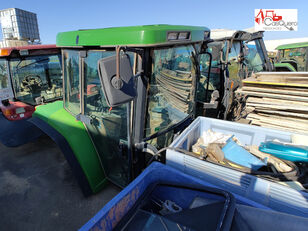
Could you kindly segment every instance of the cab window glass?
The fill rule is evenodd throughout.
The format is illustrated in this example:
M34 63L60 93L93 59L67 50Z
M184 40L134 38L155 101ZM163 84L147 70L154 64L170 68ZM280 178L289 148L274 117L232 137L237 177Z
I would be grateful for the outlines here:
M0 59L0 89L8 88L9 85L8 80L7 65L7 61L4 59Z
M115 55L115 51L88 51L84 61L84 112L87 117L91 119L91 124L86 124L89 133L94 143L102 162L105 173L111 181L123 187L129 182L129 156L127 146L128 139L127 124L127 114L129 103L124 104L119 106L110 108L107 104L105 96L102 90L97 66L99 59ZM132 66L133 54L128 52Z
M199 81L197 92L197 97L198 101L203 102L209 102L213 91L216 90L220 91L221 85L221 60L220 62L221 56L222 46L221 42L213 42L208 45L208 47L207 51L212 54L212 59L210 72L210 76L208 77L208 71L210 59L211 58L207 55L201 55L200 58L200 73L201 75ZM206 90L208 90L208 94L206 96Z
M229 74L229 78L232 80L240 80L239 73L241 66L240 61L240 57L241 47L240 42L235 42L237 41L233 42L231 49L228 56L228 60L229 64L228 66Z
M62 76L60 54L58 55L42 55L32 56L26 57L22 59L14 59L10 60L10 67L14 89L15 89L17 99L30 104L34 105L38 104L42 102L47 102L58 99L62 97Z
M166 129L175 124L181 121L193 112L193 99L194 95L193 90L195 75L195 65L193 62L192 54L195 53L194 48L191 46L185 46L163 49L154 49L152 55L152 75L150 81L148 96L148 104L147 113L148 113L145 133L147 137L159 131ZM157 147L166 145L169 141L167 137L162 144L158 144L156 139L152 144L157 146Z
M261 48L260 44L258 40L256 40L248 43L244 43L245 49L247 50L245 56L245 63L247 67L248 71L248 76L250 76L252 72L256 73L257 72L265 71L265 61L264 55Z
M79 74L79 52L74 50L64 50L63 53L64 61L63 59L64 65L64 72L65 92L64 97L65 101L64 105L66 109L67 109L72 113L76 115L80 113L80 94L79 89L80 91Z

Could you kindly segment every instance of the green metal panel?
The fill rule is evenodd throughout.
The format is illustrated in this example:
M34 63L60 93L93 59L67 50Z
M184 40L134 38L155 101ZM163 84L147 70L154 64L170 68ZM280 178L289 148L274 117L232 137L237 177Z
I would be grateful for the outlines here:
M276 46L276 50L290 49L294 48L307 47L308 47L308 42L301 42L303 43L299 43L287 44L281 45L277 47Z
M191 41L195 41L195 42L204 40L204 31L211 31L205 27L190 26L158 25L147 25L145 26L117 27L100 29L84 30L66 32L58 33L57 38L57 46L67 46L71 47L78 46L114 46L118 45L135 46L142 46L162 44L166 43L171 44L167 40L167 32L174 31L189 31L191 34Z
M98 192L104 187L107 182L105 176L95 149L85 127L82 122L76 120L74 116L67 112L63 107L63 101L58 101L45 105L37 106L33 117L37 117L45 121L52 127L58 131L66 139L73 151L87 178L91 188L94 193Z
M283 67L289 69L289 71L294 72L296 72L296 70L291 64L287 63L275 63L274 66L276 68L282 68Z

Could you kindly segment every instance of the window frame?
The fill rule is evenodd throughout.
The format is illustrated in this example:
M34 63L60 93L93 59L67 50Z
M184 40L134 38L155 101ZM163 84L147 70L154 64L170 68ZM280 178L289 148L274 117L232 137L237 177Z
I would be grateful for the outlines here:
M196 108L196 94L197 84L199 80L200 76L200 72L198 68L199 64L198 55L200 52L201 47L196 47L201 43L198 42L194 43L184 43L178 44L171 46L163 46L151 47L149 53L149 57L147 61L147 65L149 66L149 72L147 77L148 79L146 95L145 104L145 112L143 124L143 136L142 140L144 141L148 141L157 138L160 134L165 134L175 129L179 124L183 124L186 121L193 118L195 114ZM184 47L191 46L192 46L195 52L194 54L197 59L192 62L192 65L194 65L196 70L195 75L192 79L192 92L194 92L194 95L192 97L192 111L184 118L180 121L168 127L153 133L154 134L147 135L145 131L147 125L148 117L149 98L150 90L150 85L152 77L153 71L152 66L153 68L153 56L154 50L177 48L178 47Z

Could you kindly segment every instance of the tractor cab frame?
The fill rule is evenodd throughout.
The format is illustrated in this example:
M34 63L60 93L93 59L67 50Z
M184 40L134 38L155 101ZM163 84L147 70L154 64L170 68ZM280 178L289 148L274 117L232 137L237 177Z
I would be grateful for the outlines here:
M241 85L241 81L254 73L262 71L272 71L272 65L269 60L263 39L263 32L260 31L252 33L244 31L216 30L211 32L211 37L214 41L208 44L208 50L212 55L212 61L209 79L206 75L201 75L201 81L199 85L202 90L198 89L198 115L216 118L227 119L232 120L232 106L235 89ZM203 92L205 88L205 93Z

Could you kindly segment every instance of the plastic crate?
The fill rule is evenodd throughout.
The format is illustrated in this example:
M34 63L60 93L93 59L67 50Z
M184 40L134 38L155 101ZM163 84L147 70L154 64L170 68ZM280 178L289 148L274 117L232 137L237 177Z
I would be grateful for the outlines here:
M175 169L157 162L154 162L147 168L132 182L110 201L91 219L79 230L85 231L86 230L98 230L111 231L126 214L130 210L134 204L147 188L149 186L153 183L157 183L161 181L177 184L200 186L216 187L211 184L207 182L183 173ZM273 211L265 206L264 206L246 198L244 198L236 194L233 194L236 199L237 204L243 205L269 211Z
M282 185L278 183L267 180L248 174L198 159L170 149L168 149L166 155L166 164L190 175L194 176L211 183L225 190L241 195L275 210L295 215L308 217L308 193L296 190ZM202 117L199 117L174 140L170 146L172 148L179 148L187 150L194 144L204 131L209 129L227 134L234 134L243 145L258 145L262 142L275 139L285 142L290 142L292 133L271 129L264 128L232 122Z

